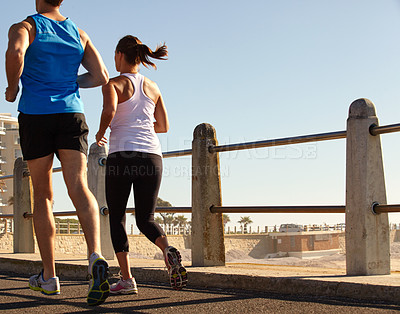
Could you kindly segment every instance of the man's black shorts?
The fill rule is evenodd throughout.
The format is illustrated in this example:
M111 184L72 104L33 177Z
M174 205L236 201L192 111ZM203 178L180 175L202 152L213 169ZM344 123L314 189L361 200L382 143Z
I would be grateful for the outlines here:
M58 149L67 149L80 151L86 155L88 148L87 136L88 134L88 127L86 123L84 114L80 113L62 113L56 114L34 115L20 113L18 117L19 125L20 142L24 160L30 160L44 157L53 153L58 154Z

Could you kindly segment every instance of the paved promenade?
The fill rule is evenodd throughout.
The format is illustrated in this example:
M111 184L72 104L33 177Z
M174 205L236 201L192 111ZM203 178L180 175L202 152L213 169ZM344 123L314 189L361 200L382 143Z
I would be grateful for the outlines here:
M342 312L354 314L364 314L397 313L400 309L399 305L380 302L313 296L286 295L274 293L252 292L240 290L234 290L188 287L181 291L175 291L165 284L153 283L138 283L139 295L130 295L110 296L105 303L94 308L86 305L87 282L62 280L61 285L61 294L56 296L44 296L40 293L30 290L27 286L27 279L23 276L0 273L0 310L6 313L52 313L179 313L208 313L275 313L315 313L336 314Z
M394 272L390 275L382 276L357 276L347 277L343 269L302 267L298 266L285 266L254 264L227 263L226 267L192 267L184 262L189 274L189 287L204 288L236 289L251 291L268 292L281 294L322 296L335 297L344 297L400 304L400 272ZM41 268L40 257L38 253L32 254L17 254L0 252L0 272L5 273L10 272L20 274L26 277L39 272ZM137 281L143 283L153 282L166 283L168 279L162 260L132 259L133 272ZM56 255L56 265L58 274L62 280L85 280L87 273L87 261L85 256ZM117 261L109 261L111 273L118 274Z

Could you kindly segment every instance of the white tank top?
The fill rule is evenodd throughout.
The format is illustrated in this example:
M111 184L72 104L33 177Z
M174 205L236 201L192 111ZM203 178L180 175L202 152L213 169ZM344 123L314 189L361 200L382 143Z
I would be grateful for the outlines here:
M154 129L154 121L155 103L144 93L143 88L144 76L140 74L123 73L123 75L130 79L134 87L134 94L130 99L117 105L116 113L110 125L111 130L110 137L110 146L109 153L121 151L133 151L157 154L162 156L160 141L159 140Z

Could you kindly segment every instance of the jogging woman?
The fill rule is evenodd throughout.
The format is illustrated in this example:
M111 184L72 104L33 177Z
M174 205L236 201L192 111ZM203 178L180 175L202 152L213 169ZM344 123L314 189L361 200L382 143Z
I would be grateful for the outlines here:
M158 46L154 52L137 38L129 35L120 40L115 50L115 66L120 75L111 79L107 85L103 86L103 108L99 130L96 135L97 144L101 146L106 144L107 140L104 136L106 130L110 125L110 148L106 168L106 196L110 218L110 227L113 246L120 266L122 278L110 287L110 293L115 294L137 293L136 283L130 271L129 252L129 245L125 225L127 204L132 186L134 191L136 223L139 229L145 236L162 250L169 273L171 286L178 290L183 288L187 282L187 276L185 268L181 265L181 255L177 249L169 245L166 235L162 229L154 220L154 215L162 174L162 156L160 143L156 133L164 133L168 131L169 125L167 114L163 99L157 84L139 73L139 65L157 67L149 58L165 60L168 54L166 45Z

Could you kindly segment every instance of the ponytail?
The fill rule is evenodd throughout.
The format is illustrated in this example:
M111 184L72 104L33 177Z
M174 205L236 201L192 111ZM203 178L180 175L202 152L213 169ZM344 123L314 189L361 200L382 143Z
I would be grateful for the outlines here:
M117 46L116 51L124 54L127 62L131 64L137 64L142 63L146 68L149 65L155 69L157 68L156 66L150 59L166 60L168 55L167 47L165 43L157 46L155 51L152 51L149 47L145 45L136 37L129 35L127 35L120 40Z

